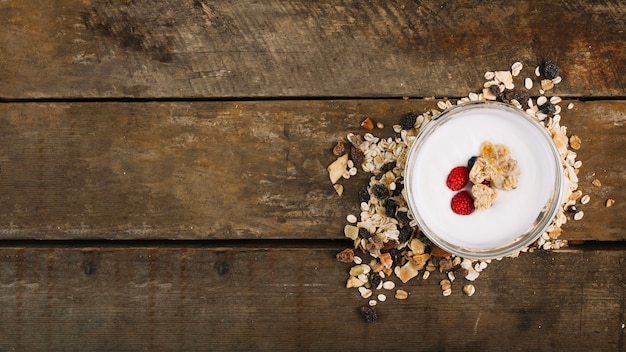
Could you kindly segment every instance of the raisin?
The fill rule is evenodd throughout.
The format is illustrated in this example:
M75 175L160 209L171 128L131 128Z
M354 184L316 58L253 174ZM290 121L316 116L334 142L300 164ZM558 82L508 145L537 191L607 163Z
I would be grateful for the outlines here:
M359 190L359 194L358 192L360 202L365 202L365 203L369 202L370 198L370 195L366 187L364 187Z
M351 160L354 162L355 166L361 166L365 158L365 156L363 152L360 148L354 147L352 147L350 153Z
M441 258L439 262L439 265L440 271L449 271L453 267L451 258L447 257L445 258Z
M358 233L361 238L367 239L371 237L371 234L369 230L365 228L359 228L359 232Z
M415 123L416 123L417 117L413 112L410 112L405 115L404 116L401 121L401 128L405 130L408 130L414 127Z
M386 215L389 217L395 218L398 207L398 203L395 201L391 199L390 199L385 202L385 207Z
M542 64L541 69L541 73L544 77L548 79L552 79L556 78L559 74L559 68L556 63L555 63L551 61L546 61Z
M397 266L401 266L402 264L402 255L400 251L396 248L392 248L389 250L389 254L390 254L394 265Z
M404 187L403 178L401 177L397 179L395 183L396 186L392 193L393 196L397 196L401 195L402 191Z
M413 233L413 228L410 226L402 226L399 230L400 233L399 234L398 241L399 239L400 243L407 242L411 237Z
M454 270L453 274L456 279L458 279L463 278L467 276L469 272L467 269L463 268L459 268L455 270Z
M371 323L376 321L377 317L376 311L374 307L368 306L363 306L358 309L360 313L367 323Z
M379 185L374 185L371 190L372 195L374 195L377 199L382 200L386 199L389 195L389 191L388 190L385 186L378 184Z
M498 98L499 97L501 97L502 91L501 93L500 89L498 85L491 85L489 88L492 94ZM501 100L500 98L499 100Z
M385 164L381 166L380 171L381 173L385 173L392 170L396 167L396 161L392 161L392 162L385 163Z
M369 277L370 287L373 289L377 288L378 286L381 282L381 278L379 274L375 272L371 272Z
M578 212L578 210L576 206L575 205L571 205L567 207L566 210L569 213L573 213L571 214Z
M339 140L336 145L333 149L333 154L336 156L341 156L345 151L345 143L341 140Z
M509 103L513 100L517 100L522 106L524 110L528 109L529 108L528 101L530 97L530 96L527 92L516 90L508 90L504 92L503 97L503 101L507 103Z
M468 160L467 165L467 166L470 171L473 167L475 163L478 158L478 156L473 156Z
M545 114L552 114L556 113L556 106L550 102L547 102L545 103L539 107L540 111L544 113Z
M410 223L410 219L408 218L408 214L407 212L397 211L396 214L396 218L401 225L404 226L408 225Z

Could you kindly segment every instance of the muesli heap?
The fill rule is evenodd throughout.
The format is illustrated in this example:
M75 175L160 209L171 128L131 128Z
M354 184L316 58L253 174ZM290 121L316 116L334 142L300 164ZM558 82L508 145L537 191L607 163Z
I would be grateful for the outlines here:
M471 284L492 260L473 260L456 256L432 244L420 231L407 206L403 193L404 185L403 178L407 152L421 129L443 110L452 106L452 101L438 101L437 108L418 114L410 112L401 118L399 124L392 126L396 136L384 139L367 132L363 136L349 133L346 142L340 141L333 151L338 158L327 169L336 192L341 195L344 187L338 181L355 176L359 168L372 175L367 186L362 188L359 193L361 214L348 214L344 232L345 236L354 242L353 248L348 248L337 254L337 260L354 265L350 268L346 288L357 288L361 297L368 299L368 305L359 309L367 321L374 321L376 316L374 305L387 299L387 294L391 292L396 299L408 299L409 292L396 288L396 281L405 283L419 275L425 281L435 270L444 273L447 278L440 282L443 296L452 294L452 283L456 280L463 280L463 292L469 296L474 295L475 287ZM561 115L560 98L556 96L548 98L545 94L561 81L558 66L549 60L535 69L535 75L540 81L539 97L534 101L528 92L533 86L534 80L528 77L523 80L525 89L516 89L513 79L521 73L523 66L520 62L514 63L508 71L486 72L484 76L486 80L481 93L471 93L455 103L460 105L470 101L495 100L510 104L525 111L543 125L551 135L560 155L566 182L564 199L552 223L536 242L521 251L532 252L537 249L557 249L567 245L566 241L559 239L561 227L568 219L566 213L578 221L584 213L575 207L583 195L578 190L578 170L583 163L576 160L577 154L572 149L580 149L580 139L576 136L567 137L567 128L560 125ZM371 132L375 125L369 117L361 125ZM476 184L480 184L480 175L474 175ZM503 178L501 187L507 187ZM571 102L566 109L574 108Z

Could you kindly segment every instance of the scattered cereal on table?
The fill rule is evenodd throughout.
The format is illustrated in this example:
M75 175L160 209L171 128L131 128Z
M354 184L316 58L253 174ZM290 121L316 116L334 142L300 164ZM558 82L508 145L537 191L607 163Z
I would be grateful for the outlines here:
M615 204L615 200L610 198L608 199L607 199L605 203L605 207L610 207Z
M596 178L596 179L593 180L592 183L594 186L601 187L602 184L600 180Z

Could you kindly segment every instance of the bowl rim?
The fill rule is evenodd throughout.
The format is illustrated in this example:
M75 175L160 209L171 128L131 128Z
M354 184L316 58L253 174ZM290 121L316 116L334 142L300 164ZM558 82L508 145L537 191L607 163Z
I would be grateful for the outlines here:
M450 253L461 257L481 260L501 258L517 253L538 239L552 223L561 205L564 192L564 173L560 154L547 129L531 116L524 111L509 104L495 101L475 101L453 106L445 110L440 114L434 117L418 134L409 149L405 163L404 173L405 185L405 198L409 209L422 233L437 246ZM435 131L437 126L466 111L485 108L508 111L524 119L535 127L547 140L554 159L555 171L555 183L552 195L532 225L530 230L521 234L511 241L499 246L484 249L464 248L450 243L433 233L419 214L412 198L411 185L410 179L416 152L426 139Z

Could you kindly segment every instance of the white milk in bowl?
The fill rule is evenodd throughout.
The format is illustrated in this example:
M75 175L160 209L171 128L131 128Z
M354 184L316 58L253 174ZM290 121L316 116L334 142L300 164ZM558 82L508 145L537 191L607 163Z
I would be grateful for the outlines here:
M521 110L505 104L494 102L468 103L446 110L424 128L410 148L405 169L405 194L409 207L421 230L434 244L456 255L468 258L479 259L497 258L514 253L536 240L552 222L560 203L563 186L563 174L559 154L550 136L543 126ZM479 154L482 142L489 142L506 146L512 159L517 160L520 173L517 188L506 191L499 191L492 205L486 209L478 209L469 215L460 215L452 212L450 201L457 192L449 189L446 184L446 178L451 169L457 166L467 165L468 159Z

